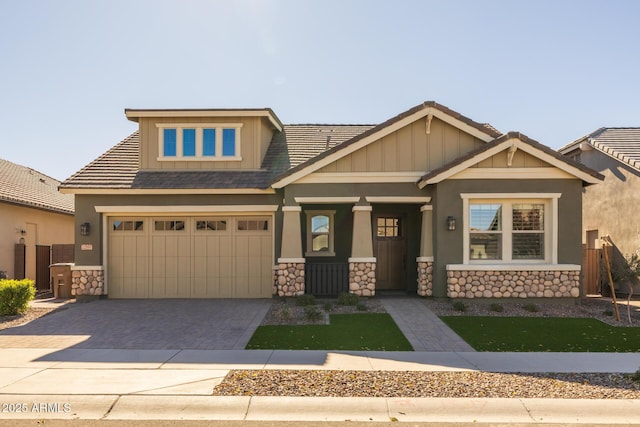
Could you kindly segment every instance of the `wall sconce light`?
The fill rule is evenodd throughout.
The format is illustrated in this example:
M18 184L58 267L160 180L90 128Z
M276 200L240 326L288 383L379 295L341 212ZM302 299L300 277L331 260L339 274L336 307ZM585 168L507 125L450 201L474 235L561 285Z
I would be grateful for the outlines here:
M19 232L21 235L25 235L27 233L26 230L22 229L21 228Z
M456 227L456 219L452 216L448 216L447 219L447 229L450 231L455 231Z
M83 236L88 236L90 233L90 223L86 222L80 225L80 234Z

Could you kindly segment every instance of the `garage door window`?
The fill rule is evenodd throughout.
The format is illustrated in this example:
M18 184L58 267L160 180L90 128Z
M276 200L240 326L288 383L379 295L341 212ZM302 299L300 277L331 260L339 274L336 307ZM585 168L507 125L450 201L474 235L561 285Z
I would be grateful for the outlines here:
M113 231L119 232L122 231L143 231L143 227L144 223L143 221L132 220L130 221L113 221Z
M227 231L227 220L196 220L196 230L205 232L210 231Z
M173 221L175 220L155 220L154 223L154 231L183 231L185 227L185 222L181 220Z
M237 231L269 231L269 226L267 219L256 219L244 220L237 220Z

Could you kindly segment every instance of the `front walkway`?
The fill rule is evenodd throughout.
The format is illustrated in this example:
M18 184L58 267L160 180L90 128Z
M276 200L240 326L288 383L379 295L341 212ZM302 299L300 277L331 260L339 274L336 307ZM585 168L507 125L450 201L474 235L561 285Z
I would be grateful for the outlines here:
M416 297L383 296L379 298L386 311L391 315L395 322L416 351L443 352L474 352L475 350L460 337L441 320Z

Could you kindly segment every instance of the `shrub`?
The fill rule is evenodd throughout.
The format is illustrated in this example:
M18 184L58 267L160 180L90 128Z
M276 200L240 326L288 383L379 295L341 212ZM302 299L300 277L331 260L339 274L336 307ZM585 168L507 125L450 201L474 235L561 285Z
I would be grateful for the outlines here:
M8 280L4 279L0 281L0 315L15 315L24 313L28 308L29 301L30 301L34 298L36 289L35 288L34 281L29 279L17 280Z
M304 309L306 319L312 321L316 321L321 319L322 318L322 314L318 308L314 305L306 305Z
M356 309L359 311L368 311L368 309L367 304L361 301L356 304Z
M296 304L299 306L310 306L315 305L316 301L314 296L310 294L305 294L296 297Z
M333 304L330 302L325 302L323 305L323 309L328 312L331 312L333 309Z
M461 312L465 312L467 308L467 306L464 302L460 301L455 301L453 304L454 311L455 310Z
M610 317L614 315L614 311L610 309L607 309L603 311L603 313L605 316L609 316Z
M344 292L345 293L340 293L338 297L338 304L340 305L351 306L355 306L359 303L359 299L358 295L350 293Z
M504 307L501 304L497 303L492 303L490 306L490 310L494 312L502 312L504 311Z
M0 279L5 279L7 278L6 271L0 270Z
M635 373L629 375L629 376L632 380L636 382L640 382L640 367L639 369L635 371Z
M292 316L291 313L290 307L286 305L284 305L278 312L278 314L277 314L281 319L286 321L291 319Z
M537 305L533 303L528 303L530 304L526 304L523 308L527 311L533 313L535 313L539 311L539 309Z

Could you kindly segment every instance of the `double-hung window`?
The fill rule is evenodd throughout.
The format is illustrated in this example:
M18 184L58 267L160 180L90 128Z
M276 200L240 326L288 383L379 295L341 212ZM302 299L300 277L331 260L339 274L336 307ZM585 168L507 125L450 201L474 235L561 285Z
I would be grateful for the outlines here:
M560 195L550 194L531 196L549 196L549 198L489 198L496 195L483 195L464 194L463 198L465 214L464 219L464 263L557 263L557 200Z
M241 123L222 123L208 124L196 123L180 124L158 123L159 135L159 150L158 161L237 161L241 160Z
M306 211L307 225L307 245L306 256L335 256L334 245L334 219L335 211Z

